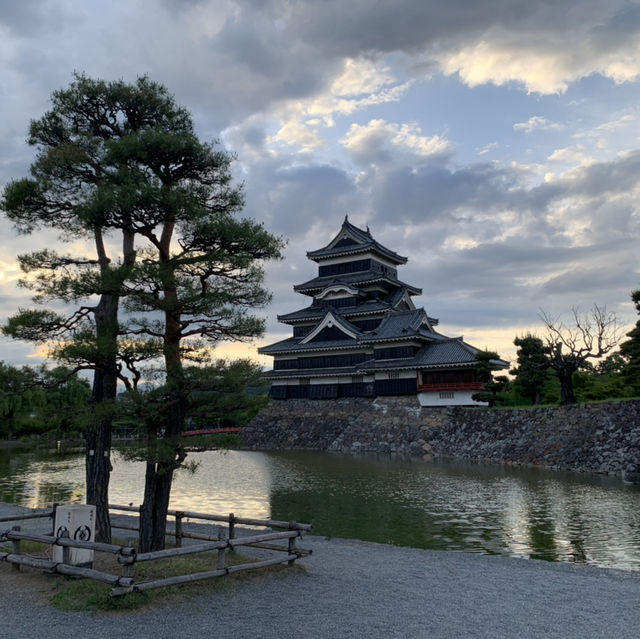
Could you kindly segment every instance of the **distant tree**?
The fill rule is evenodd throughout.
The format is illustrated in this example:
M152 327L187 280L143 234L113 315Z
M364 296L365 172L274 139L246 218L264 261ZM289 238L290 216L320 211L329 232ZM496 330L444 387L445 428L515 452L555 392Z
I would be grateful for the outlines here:
M90 395L90 387L86 381L78 378L73 372L61 367L50 370L43 366L36 368L26 366L16 367L0 362L0 436L9 438L44 433L53 430L58 437L72 430L80 431L85 425L80 418L86 415L87 402Z
M509 382L508 377L504 376L493 376L493 372L504 368L499 356L496 352L486 351L479 351L476 355L476 359L477 363L476 368L479 381L484 382L484 387L482 391L477 392L472 395L472 400L485 403L492 407L503 402L499 394L507 389Z
M628 362L627 358L622 355L619 350L610 354L605 358L597 363L595 366L595 370L598 374L605 375L622 375L624 369Z
M549 376L548 349L540 338L529 333L524 336L515 338L514 343L518 348L517 353L517 365L509 372L516 377L513 383L515 391L521 396L530 400L531 404L539 404L541 400L542 390L545 383Z
M70 369L66 367L56 367L52 369L41 368L39 372L39 380L44 401L38 410L38 417L46 432L53 432L58 439L74 434L74 436L83 435L87 426L89 412L89 402L91 395L91 386L87 380L80 377Z
M574 392L577 400L581 402L598 401L623 398L632 396L633 392L631 388L625 385L624 380L621 375L614 373L600 373L597 367L576 372L573 377Z
M640 320L638 320L632 330L625 335L630 338L620 344L620 356L626 360L621 371L626 383L632 388L635 394L640 394ZM640 312L640 290L636 290L630 295L639 314Z
M0 361L0 434L10 440L15 436L18 417L24 413L35 409L42 399L39 395L35 379L35 372L27 367L15 367Z
M573 386L573 376L577 371L585 369L592 359L598 359L610 352L618 344L619 330L615 314L606 311L606 308L595 305L592 310L582 315L576 307L572 308L572 323L567 325L559 318L554 318L542 311L541 317L546 329L546 346L548 350L547 359L550 367L560 382L561 388L561 404L573 404L577 402Z
M191 428L196 429L243 426L263 408L267 400L266 394L249 392L261 383L262 369L258 364L249 360L243 359L231 361L219 360L212 365L184 367L190 393L187 417Z

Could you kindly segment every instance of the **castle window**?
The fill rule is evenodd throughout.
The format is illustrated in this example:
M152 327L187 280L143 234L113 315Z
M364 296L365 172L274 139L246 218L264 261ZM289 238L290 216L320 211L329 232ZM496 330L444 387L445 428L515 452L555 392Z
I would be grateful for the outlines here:
M388 373L388 379L399 379L399 372L397 371L392 371Z
M318 273L320 277L350 273L369 270L371 267L371 259L365 259L361 260L358 260L327 265L320 265Z
M450 391L441 391L439 394L439 398L442 399L453 399L454 397L454 392Z

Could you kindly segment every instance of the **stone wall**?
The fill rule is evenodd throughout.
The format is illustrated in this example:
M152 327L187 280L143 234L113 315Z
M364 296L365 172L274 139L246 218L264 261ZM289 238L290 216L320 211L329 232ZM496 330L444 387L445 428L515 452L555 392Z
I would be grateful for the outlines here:
M253 449L309 449L342 452L360 452L447 456L479 461L485 461L624 475L629 481L640 481L640 400L574 406L505 410L499 409L454 407L442 408L421 408L414 397L398 398L272 401L249 425L244 432L246 447Z

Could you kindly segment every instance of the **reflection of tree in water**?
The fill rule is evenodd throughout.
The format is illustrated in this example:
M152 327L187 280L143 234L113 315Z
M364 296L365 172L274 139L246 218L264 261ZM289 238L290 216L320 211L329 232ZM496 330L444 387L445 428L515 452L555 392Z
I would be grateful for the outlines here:
M78 495L78 491L76 486L72 484L62 484L55 482L39 482L37 488L37 507L46 507L50 506L54 503L61 503L63 504L76 503L81 500L82 495Z
M395 544L422 547L436 547L437 539L433 534L435 527L430 519L420 508L398 507L397 502L392 509L376 499L367 499L360 494L351 491L327 493L321 490L277 490L271 493L271 510L273 518L287 521L295 519L304 522L311 522L314 526L314 534L345 538L351 538Z
M82 488L77 480L67 477L63 480L51 477L64 475L78 458L78 454L52 451L48 449L37 449L27 451L7 448L0 450L0 501L32 507L50 507L54 502L63 503L74 503L82 500L83 496Z
M27 481L24 476L24 470L31 464L31 459L23 453L18 453L10 448L0 449L0 501L11 503L21 503L21 497L28 492Z
M534 559L540 559L550 561L558 561L558 553L556 545L554 520L552 514L553 507L545 495L541 495L531 503L527 505L527 513L529 536L530 549L529 556Z
M462 472L463 483L468 478L466 469L454 471L386 460L305 454L303 459L278 453L276 467L271 471L277 478L271 488L271 516L276 519L309 522L313 524L315 534L434 549L455 549L498 553L504 550L499 539L499 517L497 513L484 511L480 513L478 504L465 503L464 494L458 494L455 505L445 510L438 509L437 502L442 502L442 496L434 494L440 490L443 473L449 483L456 482L456 474ZM465 505L470 507L464 512Z

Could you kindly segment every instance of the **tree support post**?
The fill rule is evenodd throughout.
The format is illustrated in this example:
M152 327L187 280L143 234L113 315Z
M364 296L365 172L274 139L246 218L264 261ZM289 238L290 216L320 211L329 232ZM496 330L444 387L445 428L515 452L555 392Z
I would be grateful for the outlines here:
M175 539L176 547L182 547L183 531L183 523L182 521L185 514L181 511L177 511L175 514Z
M290 537L288 541L288 551L289 555L297 554L296 549L296 537ZM297 530L297 523L292 521L293 522L289 522L289 530ZM288 560L288 565L293 565L295 560Z
M12 542L13 554L20 555L20 540L15 540L15 538ZM16 572L20 570L20 565L13 562L12 567L12 571ZM18 532L21 530L21 526L13 526L11 531Z

